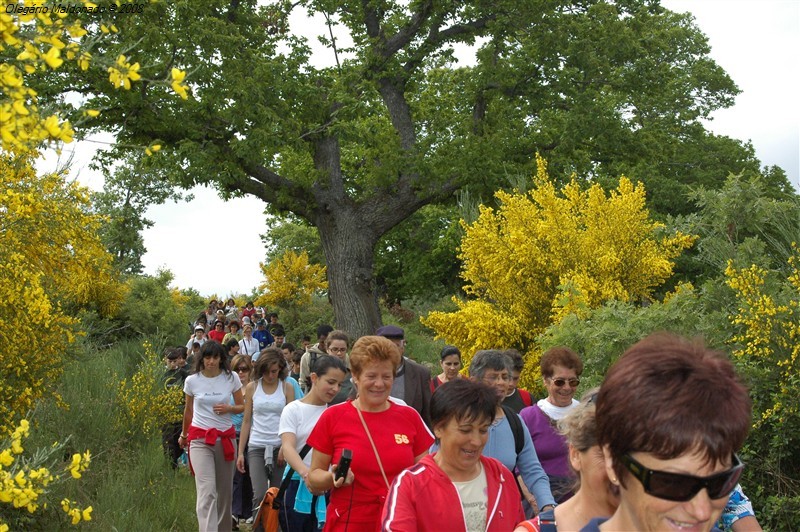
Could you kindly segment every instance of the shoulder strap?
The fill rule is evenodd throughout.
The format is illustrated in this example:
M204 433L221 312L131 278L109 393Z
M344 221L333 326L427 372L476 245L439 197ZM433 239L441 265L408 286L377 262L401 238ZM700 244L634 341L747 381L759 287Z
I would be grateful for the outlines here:
M515 451L517 456L520 454L524 446L524 436L522 422L516 413L507 406L501 405L509 422L510 427L514 437L515 445Z
M390 483L389 483L383 467L382 462L377 450L376 446L362 414L360 408L356 407L360 420L367 434L368 438L373 450L379 466L382 475L385 483L387 487L387 490L390 489Z
M540 524L540 532L557 532L557 525L554 513L554 509L549 509L549 510L542 512L538 515Z
M294 472L293 468L287 464L288 470L285 475L279 489L278 494L273 498L272 504L274 509L280 509L280 502L283 498L284 493L288 487ZM299 454L301 461L307 454L311 448L310 444L305 444Z

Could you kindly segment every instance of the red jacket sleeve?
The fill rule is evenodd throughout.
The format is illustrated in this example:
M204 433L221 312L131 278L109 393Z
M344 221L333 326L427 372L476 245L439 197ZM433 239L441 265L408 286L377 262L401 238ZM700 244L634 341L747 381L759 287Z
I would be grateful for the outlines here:
M390 488L382 511L381 528L384 532L417 532L420 528L417 524L416 502L414 477L409 470L405 470L396 477Z

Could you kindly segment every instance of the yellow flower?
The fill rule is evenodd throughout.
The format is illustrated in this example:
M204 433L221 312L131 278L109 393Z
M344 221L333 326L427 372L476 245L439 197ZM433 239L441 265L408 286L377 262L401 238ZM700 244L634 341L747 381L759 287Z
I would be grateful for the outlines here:
M84 71L88 70L91 58L91 53L83 51L78 58L77 62L79 67Z
M60 50L54 45L44 56L45 62L53 69L55 69L62 65L64 61L60 57Z
M113 66L108 68L109 76L109 81L117 88L123 87L128 91L131 87L131 81L138 81L141 77L138 71L140 67L139 62L132 64L128 63L127 59L124 55L120 55L117 60L115 66Z
M0 464L4 467L10 466L14 461L14 459L10 450L6 449L0 453Z
M15 67L4 64L0 65L0 84L13 88L22 86L23 82L23 79L19 72Z
M172 89L183 99L188 99L187 87L183 82L186 75L185 71L180 71L182 70L176 68L172 68L171 73L172 80L171 85Z
M89 109L84 111L85 115L91 117L96 117L100 115L100 111L99 110Z
M21 440L17 439L13 439L12 442L11 447L11 451L15 454L21 454L24 450L21 444Z
M44 123L44 126L50 136L54 138L58 138L62 132L61 126L59 125L58 118L54 115L52 115L46 119Z
M93 510L92 506L89 506L83 510L82 515L83 520L88 521L92 520L91 519L91 514Z

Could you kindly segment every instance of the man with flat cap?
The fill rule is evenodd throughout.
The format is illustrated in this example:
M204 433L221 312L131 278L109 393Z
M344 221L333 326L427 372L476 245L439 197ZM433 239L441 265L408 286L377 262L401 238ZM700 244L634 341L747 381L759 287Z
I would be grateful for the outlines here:
M398 346L402 355L401 364L397 370L390 395L395 398L402 399L407 405L412 407L419 412L424 422L430 427L430 416L429 405L431 396L430 379L430 370L405 356L405 347L404 330L398 326L390 325L384 325L376 330L376 335L386 337Z

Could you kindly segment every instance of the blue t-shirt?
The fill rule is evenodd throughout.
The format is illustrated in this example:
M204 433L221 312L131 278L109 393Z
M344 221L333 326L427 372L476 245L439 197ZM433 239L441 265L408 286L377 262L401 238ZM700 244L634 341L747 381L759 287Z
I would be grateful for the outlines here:
M257 330L252 333L253 338L257 339L259 343L259 349L262 350L274 342L274 339L270 332L266 330Z

